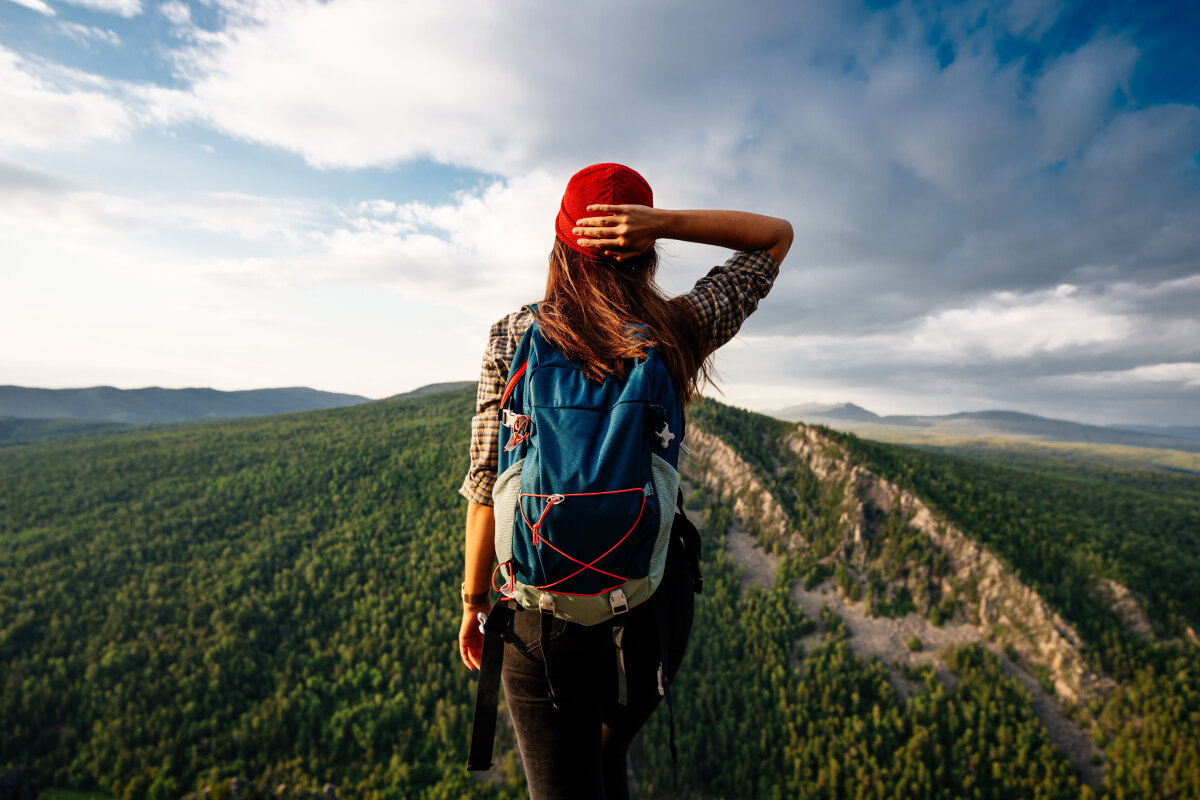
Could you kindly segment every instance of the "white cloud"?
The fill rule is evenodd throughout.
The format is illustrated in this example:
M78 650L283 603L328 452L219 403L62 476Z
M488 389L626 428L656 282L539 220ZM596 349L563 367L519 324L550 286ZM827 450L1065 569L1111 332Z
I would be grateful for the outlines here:
M225 238L224 247L242 250L261 241L280 247L300 243L317 235L328 211L307 203L226 192L189 192L185 191L124 195L79 188L30 179L6 187L0 173L0 211L6 223L30 232L37 230L49 236L66 230L81 238L93 237L107 246L114 241L138 242L163 236L184 238L199 233ZM221 245L207 242L205 253Z
M378 198L343 209L317 203L224 192L165 192L124 195L72 187L44 174L0 164L0 218L13 229L50 238L67 230L80 247L104 250L125 244L139 248L164 247L167 260L191 265L186 271L187 281L212 287L305 288L334 285L371 287L437 306L452 306L474 315L481 324L521 303L537 299L544 285L547 256L553 242L553 220L564 177L539 172L526 178L495 182L475 191L462 192L448 204L398 203ZM167 255L185 241L188 257Z
M91 10L114 14L124 17L132 17L141 13L141 0L62 0L65 2Z
M1131 322L1120 315L1107 312L1093 299L1080 296L1078 287L1063 285L1052 290L1023 294L1000 292L971 307L943 310L923 320L903 347L912 356L953 363L974 359L996 360L1029 358L1080 346L1121 341L1131 333Z
M121 42L119 35L110 29L99 28L62 20L59 24L61 30L69 36L85 45L91 42L96 41L115 46L119 46Z
M478 191L460 193L451 204L433 205L418 203L397 204L386 200L367 201L339 215L337 223L324 230L297 233L288 251L265 256L220 259L205 273L214 283L241 286L303 287L326 284L351 284L380 287L414 301L461 310L483 324L523 303L538 299L544 286L547 257L553 242L553 220L564 177L536 173L528 177L493 183Z
M104 85L103 81L62 70L55 70L63 80L56 81L11 50L0 47L0 151L12 148L37 149L76 148L90 141L122 139L134 128L136 122L124 105L109 94L96 88L96 84Z
M191 16L190 7L185 3L178 0L170 0L159 5L159 11L172 23L177 26L185 26L191 24Z
M609 10L615 16L636 12L642 21L606 41L602 68L580 43L580 21L575 10L561 4L525 1L505 5L467 0L435 4L349 0L334 4L283 2L264 4L235 4L231 24L181 57L180 65L215 126L231 134L298 152L312 163L327 167L381 165L423 156L509 175L567 160L577 164L583 151L595 151L596 159L672 153L681 137L711 151L703 158L705 167L720 165L726 148L742 141L756 97L743 94L745 72L754 68L711 57L712 52L745 50L765 34L741 12L718 20L700 19L679 2L646 7L620 2ZM782 20L774 34L808 37L800 23L819 25L830 10L814 6L803 19ZM620 110L612 108L612 90L621 86ZM772 4L764 13L786 9ZM625 121L639 120L636 131Z
M10 0L17 4L49 16L55 16L55 11L42 0Z
M1163 383L1178 384L1188 388L1200 388L1200 362L1178 362L1143 365L1128 370L1099 372L1084 376L1079 376L1080 379L1099 383Z
M319 4L290 0L222 1L228 24L219 33L202 33L178 58L189 89L160 93L163 120L198 118L232 136L297 153L324 168L381 166L425 158L515 178L540 170L567 173L592 160L625 160L647 173L663 205L735 205L790 217L799 235L790 263L830 278L815 286L790 268L776 290L809 313L766 314L779 327L905 323L939 308L955 308L986 290L1021 290L1083 281L1077 270L1103 264L1127 273L1151 258L1176 275L1195 270L1200 231L1186 223L1200 212L1200 200L1182 165L1200 148L1200 110L1181 106L1111 109L1108 100L1128 79L1139 52L1122 38L1099 38L1029 74L1020 60L1000 65L995 44L1014 31L1034 36L1056 18L1060 6L1041 2L1012 2L998 18L979 2L942 10L957 57L943 70L927 42L930 20L905 4L872 14L840 3L762 3L757 16L723 4L694 15L681 2L636 9L641 24L606 43L603 70L596 70L592 49L579 46L579 16L567 6L528 0L506 5L460 0L433 5L356 0ZM613 16L635 11L618 1ZM862 298L864 280L876 291Z

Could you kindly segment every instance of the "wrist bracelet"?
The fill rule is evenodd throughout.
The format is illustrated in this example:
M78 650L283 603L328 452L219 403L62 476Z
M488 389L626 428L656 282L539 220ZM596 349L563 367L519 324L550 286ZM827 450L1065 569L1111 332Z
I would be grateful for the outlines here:
M461 585L460 590L460 595L463 603L471 605L480 605L487 604L490 599L490 595L487 591L475 594L467 594L465 580Z

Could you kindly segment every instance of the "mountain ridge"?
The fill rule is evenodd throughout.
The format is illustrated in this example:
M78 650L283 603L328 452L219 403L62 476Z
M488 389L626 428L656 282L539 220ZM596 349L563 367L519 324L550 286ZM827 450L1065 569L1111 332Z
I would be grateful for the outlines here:
M879 415L852 403L804 404L766 412L770 416L787 421L821 425L869 437L904 443L907 432L911 431L913 444L927 434L967 438L1004 437L1032 439L1049 442L1075 442L1200 452L1200 428L1129 425L1099 426L1002 409L935 415Z
M58 389L0 385L0 416L30 419L62 419L87 420L131 424L256 416L347 406L370 401L362 396L321 391L305 387L291 387L228 391L202 387L177 388L147 387L135 389L120 389L110 386Z

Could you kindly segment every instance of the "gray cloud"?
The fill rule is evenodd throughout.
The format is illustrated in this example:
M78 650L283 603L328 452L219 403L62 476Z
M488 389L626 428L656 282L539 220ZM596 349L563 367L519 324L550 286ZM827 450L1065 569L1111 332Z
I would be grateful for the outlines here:
M18 163L0 160L0 195L11 195L29 192L46 193L55 193L67 191L72 188L70 182L57 175L34 169Z
M902 4L875 12L841 3L763 2L751 14L743 6L670 3L641 8L621 36L592 41L580 30L578 10L564 4L518 3L465 26L450 9L405 20L448 51L447 62L431 54L417 86L387 76L373 88L420 124L383 138L352 123L358 107L338 97L323 108L338 134L301 135L290 103L323 106L321 89L270 101L252 113L274 70L288 70L296 26L313 23L311 8L287 28L254 22L192 51L189 69L217 127L297 151L317 164L387 163L420 155L516 177L538 167L565 175L586 161L621 160L643 167L665 205L743 206L789 217L797 229L796 243L775 290L746 330L773 343L744 380L761 382L779 362L797 379L811 375L851 385L955 388L963 396L1027 405L1095 390L1079 377L1175 361L1197 361L1194 290L1158 292L1154 286L1200 274L1200 196L1195 157L1200 150L1200 108L1179 105L1141 106L1129 83L1142 54L1128 35L1104 33L1035 67L999 57L1002 39L1041 37L1057 19L1060 3L960 3L938 10ZM1196 393L1177 384L1161 394L1177 419L1187 415ZM1139 397L1162 388L1133 380L1113 396ZM943 67L930 41L936 32L954 60ZM253 58L267 39L277 45L270 65ZM634 7L617 2L605 13L619 17ZM489 48L473 47L481 30L488 30ZM338 24L331 9L324 17L336 39Z

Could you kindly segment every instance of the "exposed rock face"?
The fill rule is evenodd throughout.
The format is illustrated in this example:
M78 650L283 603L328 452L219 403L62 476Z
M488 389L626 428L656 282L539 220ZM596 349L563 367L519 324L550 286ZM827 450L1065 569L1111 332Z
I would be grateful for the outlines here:
M961 619L969 619L985 639L1014 653L1030 670L1045 669L1059 697L1075 702L1106 691L1111 682L1090 672L1081 655L1083 643L1078 633L1033 590L1009 571L991 552L950 524L938 519L920 498L860 466L852 464L839 444L813 429L800 426L781 443L815 474L824 489L844 495L836 525L847 543L845 559L861 569L867 561L865 510L869 505L884 511L894 510L903 515L909 525L924 534L935 549L948 557L949 567L941 581L942 593L955 594L965 605ZM725 500L732 500L735 519L750 531L759 533L759 541L787 541L791 550L805 545L789 524L788 515L751 466L719 438L693 424L687 438L693 454L680 464L687 479L704 484Z
M681 467L688 478L698 483L702 483L714 491L724 500L733 500L733 513L742 524L770 539L788 541L790 533L786 514L778 501L755 475L753 469L722 440L695 425L689 427L687 440L692 453L683 458Z
M1122 584L1112 579L1102 578L1097 581L1092 588L1095 595L1108 605L1129 631L1145 639L1153 639L1153 628L1145 610L1144 600Z
M851 464L839 446L815 430L801 427L787 438L787 446L807 463L822 481L844 481L860 503L870 498L888 497L890 507L899 508L912 526L925 534L937 548L950 557L950 574L960 586L973 585L978 598L972 609L972 620L988 640L1010 647L1031 664L1048 668L1056 693L1065 699L1077 701L1102 689L1102 680L1088 670L1081 653L1083 641L1073 627L1050 607L1039 594L1017 578L990 552L955 527L939 520L920 498L858 465ZM954 587L946 579L942 591L951 592Z

